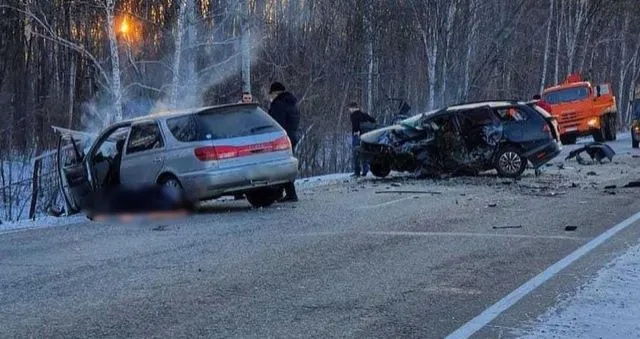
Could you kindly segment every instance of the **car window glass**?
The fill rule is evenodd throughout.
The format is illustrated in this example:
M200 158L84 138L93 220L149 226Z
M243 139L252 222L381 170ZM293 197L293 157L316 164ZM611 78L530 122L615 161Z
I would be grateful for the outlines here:
M185 142L190 142L197 141L202 139L201 134L201 130L194 116L189 115L176 118L168 119L167 124L168 128L171 133L178 141Z
M501 121L524 121L528 120L528 116L526 112L521 109L517 107L510 107L506 108L498 108L495 110Z
M551 104L555 104L572 102L581 100L586 99L589 95L589 87L577 87L575 88L571 88L561 89L549 92L544 95L544 99L547 103Z
M127 127L121 127L109 134L106 138L102 138L103 140L93 153L93 157L94 161L99 161L103 158L114 158L118 153L118 142L123 143L126 137L126 133L129 129L128 125Z
M164 147L164 145L159 127L156 123L146 123L132 126L127 148L127 154L131 154Z
M167 124L172 135L179 141L184 142L224 139L271 133L280 131L282 128L261 109L255 106L233 106L221 108L215 108L185 117L172 118L167 120Z

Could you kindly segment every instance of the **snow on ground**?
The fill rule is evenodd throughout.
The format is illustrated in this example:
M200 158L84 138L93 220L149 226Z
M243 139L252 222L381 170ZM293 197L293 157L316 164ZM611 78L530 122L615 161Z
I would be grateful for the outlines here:
M88 221L84 215L74 215L76 216L64 217L59 217L45 216L40 218L36 218L36 220L23 220L15 222L5 222L0 224L0 234L7 233L11 233L12 231L28 229L44 228L69 225L83 222Z
M614 260L606 267L599 271L596 278L582 287L576 295L560 302L556 307L550 309L528 328L513 334L525 338L637 338L640 333L640 281L640 245L636 245Z

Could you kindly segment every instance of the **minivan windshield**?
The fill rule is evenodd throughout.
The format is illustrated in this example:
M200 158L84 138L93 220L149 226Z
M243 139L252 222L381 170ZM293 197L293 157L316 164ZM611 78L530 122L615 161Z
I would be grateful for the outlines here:
M556 104L565 103L583 100L589 97L589 87L577 87L575 88L569 88L552 91L544 94L544 99L547 103L552 104Z

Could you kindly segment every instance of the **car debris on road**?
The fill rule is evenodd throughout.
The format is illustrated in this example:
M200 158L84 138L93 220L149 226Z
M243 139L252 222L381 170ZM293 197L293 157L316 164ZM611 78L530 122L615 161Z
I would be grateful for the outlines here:
M597 162L597 163L601 164L603 159L608 159L611 163L614 155L616 155L615 151L608 145L606 144L596 142L592 142L582 147L572 151L569 154L565 159L565 161L570 159L575 158L578 163L582 165L589 165ZM591 163L586 162L581 156L582 152L586 152L590 157L592 161Z

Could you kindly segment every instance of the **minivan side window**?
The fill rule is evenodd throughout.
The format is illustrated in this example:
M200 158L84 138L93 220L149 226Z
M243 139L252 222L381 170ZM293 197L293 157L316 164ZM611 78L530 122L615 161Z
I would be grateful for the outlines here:
M154 122L152 123L145 123L132 126L129 139L127 146L127 154L131 154L164 147L164 144L159 126Z
M167 126L172 135L180 142L190 142L199 141L202 139L199 125L194 116L189 115L180 117L172 118L167 120Z

